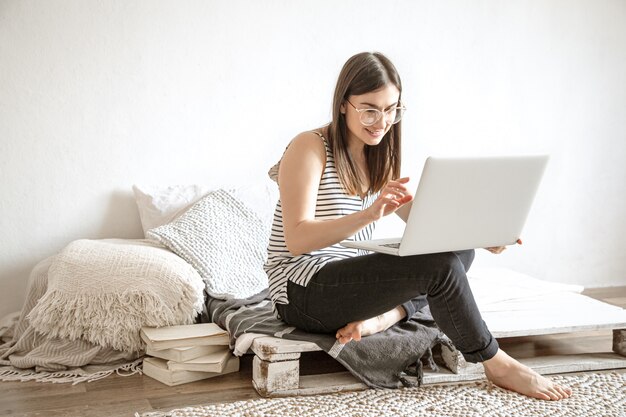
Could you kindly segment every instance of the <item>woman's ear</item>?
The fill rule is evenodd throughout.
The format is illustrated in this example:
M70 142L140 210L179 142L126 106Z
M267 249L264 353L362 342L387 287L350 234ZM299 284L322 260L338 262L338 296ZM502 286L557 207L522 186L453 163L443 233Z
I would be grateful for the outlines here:
M340 105L340 113L345 115L346 111L345 101L344 103Z

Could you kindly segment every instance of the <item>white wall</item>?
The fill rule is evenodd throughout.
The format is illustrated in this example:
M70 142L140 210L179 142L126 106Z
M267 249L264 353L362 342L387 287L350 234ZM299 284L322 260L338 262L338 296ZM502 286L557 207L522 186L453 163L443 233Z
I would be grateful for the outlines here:
M0 12L0 315L21 308L29 272L35 263L77 238L140 237L141 230L130 187L133 183L158 184L237 182L261 175L278 159L289 139L302 130L317 127L328 120L332 90L341 65L352 54L365 50L381 50L395 62L403 78L408 111L404 125L404 172L416 176L428 154L479 154L550 153L553 157L525 229L525 244L497 257L486 252L477 257L477 264L507 266L548 280L596 286L626 285L626 258L621 239L626 235L625 204L626 170L626 1L609 1L345 1L48 1L2 0Z

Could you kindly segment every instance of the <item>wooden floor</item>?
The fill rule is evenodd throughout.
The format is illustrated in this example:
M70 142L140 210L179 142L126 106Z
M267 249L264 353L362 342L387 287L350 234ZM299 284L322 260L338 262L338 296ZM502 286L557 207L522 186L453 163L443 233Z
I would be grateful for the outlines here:
M242 358L240 372L176 387L168 387L148 377L136 375L125 377L114 375L99 381L75 385L28 382L0 382L0 416L30 417L39 416L51 417L82 416L86 417L133 416L135 412L144 412L154 410L167 410L191 405L228 402L260 398L251 386L252 373L251 369L252 355ZM501 347L515 358L526 358L540 355L600 352L611 351L612 336L610 331L545 336L508 338L499 340ZM323 352L314 352L303 355L301 374L313 374L344 370L341 366ZM626 286L586 290L583 294L626 308Z

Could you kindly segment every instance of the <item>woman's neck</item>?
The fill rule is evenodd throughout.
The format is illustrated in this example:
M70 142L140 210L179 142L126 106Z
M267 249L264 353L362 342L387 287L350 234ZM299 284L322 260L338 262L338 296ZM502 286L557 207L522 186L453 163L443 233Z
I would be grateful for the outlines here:
M361 141L355 138L349 137L348 140L348 144L347 148L350 155L354 162L359 164L365 162L365 154L364 150L366 145Z
M361 182L362 189L359 195L362 199L366 195L369 188L369 181L368 179L369 175L365 152L365 144L357 139L349 138L347 149L351 160L356 169Z

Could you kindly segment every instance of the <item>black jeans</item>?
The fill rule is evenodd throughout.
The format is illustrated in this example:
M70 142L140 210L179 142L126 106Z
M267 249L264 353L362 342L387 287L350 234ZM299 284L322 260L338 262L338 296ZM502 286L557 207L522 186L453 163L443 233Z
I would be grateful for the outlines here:
M468 283L466 273L474 258L474 250L402 257L383 254L372 254L328 263L310 280L306 287L289 282L287 289L289 305L277 304L278 311L285 322L309 332L332 333L350 322L368 319L384 313L400 305L406 309L408 318L427 302L437 324L469 362L480 362L492 358L498 350L498 343L489 331L481 316Z

